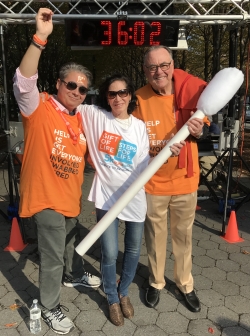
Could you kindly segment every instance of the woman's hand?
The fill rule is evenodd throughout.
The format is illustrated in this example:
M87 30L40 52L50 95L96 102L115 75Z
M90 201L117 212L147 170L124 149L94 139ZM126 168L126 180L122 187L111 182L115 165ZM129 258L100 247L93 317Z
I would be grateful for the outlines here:
M52 33L53 29L52 17L54 13L49 9L47 8L40 8L36 16L36 33L37 37L44 41L46 40L48 36Z
M182 141L179 142L181 143L176 143L171 146L170 147L171 153L172 151L172 156L177 156L179 155L181 150L184 145L185 147L186 142L182 140ZM172 132L170 139L171 139L175 136L174 135Z

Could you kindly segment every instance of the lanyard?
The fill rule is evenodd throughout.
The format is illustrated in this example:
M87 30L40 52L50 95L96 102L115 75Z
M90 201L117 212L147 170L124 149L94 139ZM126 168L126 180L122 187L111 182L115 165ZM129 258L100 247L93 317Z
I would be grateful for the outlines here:
M65 124L69 133L73 143L75 146L78 142L78 138L79 136L82 132L82 130L79 131L78 134L75 133L69 121L65 118L64 114L59 108L55 102L52 98L51 96L49 99L49 101L56 111L58 112ZM78 123L80 123L82 129L82 119L80 113L76 113L78 121Z

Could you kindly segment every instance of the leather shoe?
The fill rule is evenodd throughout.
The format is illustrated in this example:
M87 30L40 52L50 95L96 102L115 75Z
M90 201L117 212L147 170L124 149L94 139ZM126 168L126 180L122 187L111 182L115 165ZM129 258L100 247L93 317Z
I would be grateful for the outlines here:
M111 305L109 305L109 314L110 320L113 324L117 326L121 326L124 325L124 318L122 313L121 308L119 303L115 303Z
M155 308L159 302L160 290L157 289L151 286L150 285L146 292L146 296L145 298L146 302L146 306L150 308Z
M132 305L128 296L125 296L120 298L120 302L121 310L125 318L131 319L134 315L134 309Z
M188 309L192 312L200 312L201 309L200 302L197 296L193 289L193 291L189 293L185 293L181 292L181 293L184 298Z

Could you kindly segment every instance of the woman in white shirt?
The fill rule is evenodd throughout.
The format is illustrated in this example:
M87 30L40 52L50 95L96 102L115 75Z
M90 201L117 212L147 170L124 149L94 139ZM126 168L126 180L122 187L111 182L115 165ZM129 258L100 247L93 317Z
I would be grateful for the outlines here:
M101 219L148 165L149 159L149 140L145 124L131 114L135 109L137 100L133 86L128 78L119 73L107 78L99 88L98 105L82 105L80 109L85 134L91 158L96 171L88 199L95 202L97 222ZM128 295L128 288L134 278L140 254L140 250L146 212L146 199L144 189L141 189L122 211L101 236L101 270L104 290L109 306L110 321L117 326L124 325L124 317L133 318L134 310ZM118 230L119 220L125 221L124 250L121 274L118 283L116 276L116 265L118 253ZM178 154L182 144L177 144L171 147L173 154Z
M149 158L149 140L145 125L142 121L131 115L136 106L136 98L134 89L129 79L122 75L116 74L106 79L99 89L98 106L81 105L81 110L84 132L86 136L91 159L96 170L88 200L95 202L97 221L101 219L145 168L148 164ZM101 236L101 269L104 289L109 306L110 321L114 324L119 326L124 324L124 317L133 318L134 310L128 296L128 288L134 278L139 258L146 211L146 200L145 193L142 188L135 197L129 203ZM117 287L116 264L118 253L118 230L119 220L125 221L124 249L122 269Z

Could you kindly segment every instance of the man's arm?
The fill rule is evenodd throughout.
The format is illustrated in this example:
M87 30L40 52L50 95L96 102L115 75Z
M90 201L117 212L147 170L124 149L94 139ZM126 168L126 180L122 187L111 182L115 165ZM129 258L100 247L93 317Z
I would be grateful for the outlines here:
M27 50L20 64L19 68L20 72L24 77L29 78L37 73L38 65L42 50L39 46L39 42L37 42L38 46L32 43ZM52 33L53 28L52 19L53 12L47 8L40 8L36 16L36 37L42 42L41 45L46 41L48 36Z
M19 67L16 71L15 75L13 79L14 80L13 89L16 100L19 106L20 110L24 115L29 116L35 111L39 103L39 94L37 86L37 72L38 64L40 57L48 36L53 30L52 19L53 12L46 8L40 8L36 16L36 27L35 42L33 36L33 43L29 47L24 55Z

